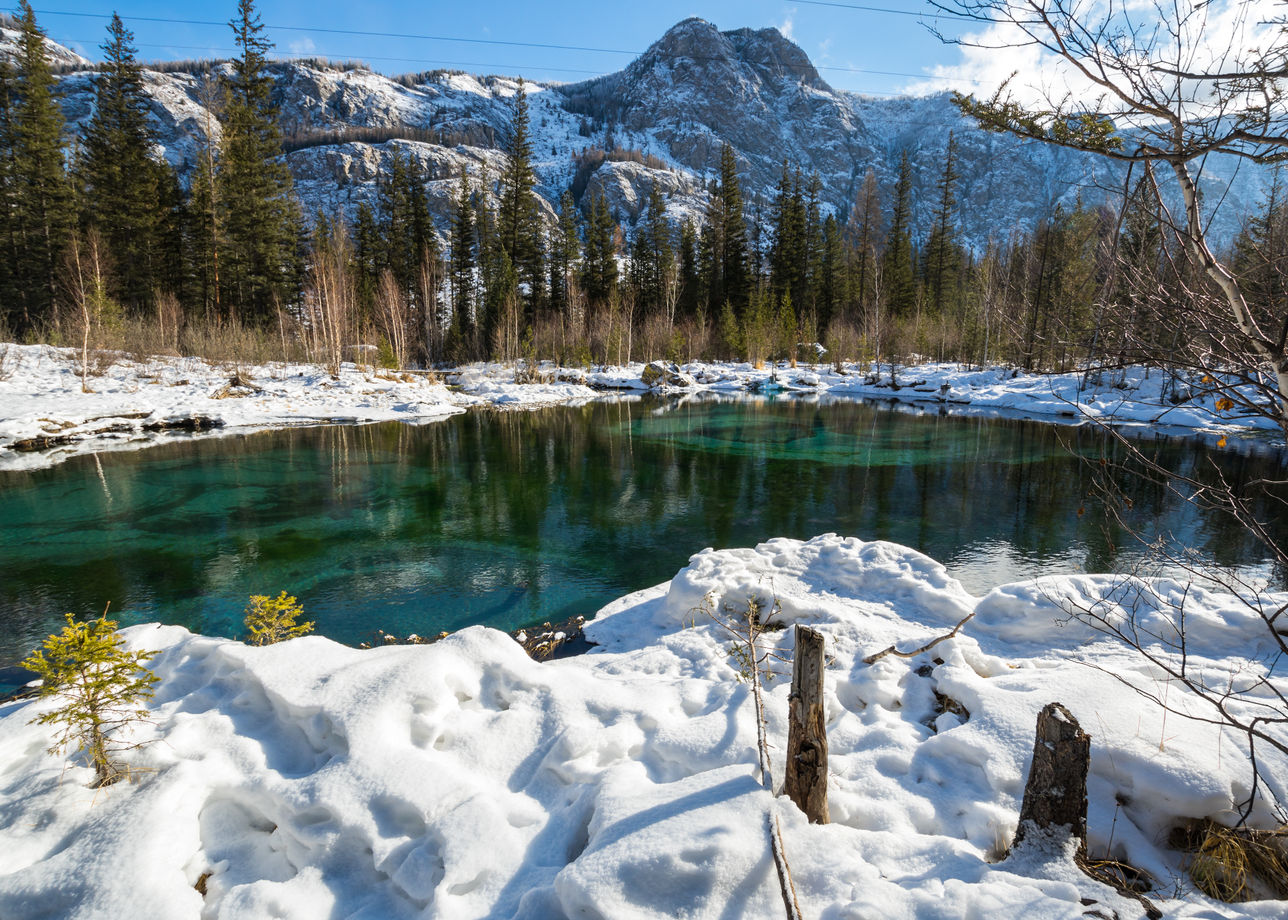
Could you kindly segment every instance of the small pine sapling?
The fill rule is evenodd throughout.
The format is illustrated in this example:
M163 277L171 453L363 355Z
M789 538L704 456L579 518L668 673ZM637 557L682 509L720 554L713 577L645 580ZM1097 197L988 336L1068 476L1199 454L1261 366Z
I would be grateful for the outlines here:
M289 596L283 591L275 598L259 595L251 596L245 612L244 624L248 632L248 644L260 646L273 644L310 633L314 628L314 622L296 623L296 619L303 614L303 608L294 596Z
M42 647L21 663L42 679L40 696L61 698L63 705L32 720L36 723L57 725L61 731L49 752L55 754L73 745L86 754L96 773L94 787L112 784L125 774L113 756L138 745L121 741L122 728L146 719L147 711L142 702L153 697L153 685L159 679L144 667L156 651L128 651L116 631L117 623L103 616L91 621L77 622L71 613L66 614L67 624L60 634L48 636Z

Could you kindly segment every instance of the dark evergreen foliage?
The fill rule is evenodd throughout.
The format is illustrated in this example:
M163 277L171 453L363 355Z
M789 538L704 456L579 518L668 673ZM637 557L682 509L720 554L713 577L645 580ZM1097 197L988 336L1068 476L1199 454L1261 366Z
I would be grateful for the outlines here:
M233 73L226 83L222 141L216 176L217 205L222 219L220 281L222 304L243 320L263 324L270 321L280 307L296 301L302 280L301 246L303 230L290 174L281 158L281 137L271 96L272 81L266 70L266 55L273 45L262 35L263 27L251 0L239 0L237 14L230 23L240 55L233 63Z
M155 140L146 120L148 106L131 32L125 28L119 16L114 13L103 48L104 62L95 81L95 110L84 134L80 160L77 166L80 183L82 221L98 229L118 266L129 266L115 276L110 293L126 308L139 312L151 301L163 277L181 285L182 271L175 263L163 264L162 259L182 259L181 224L175 209L173 176L168 166L151 158L151 150ZM160 207L164 193L166 205Z
M12 80L8 81L6 125L11 152L5 174L7 223L10 257L4 313L8 326L20 335L57 322L54 312L62 253L70 235L74 221L72 189L65 167L62 133L64 120L53 94L53 79L45 56L45 42L29 0L20 0L20 34Z

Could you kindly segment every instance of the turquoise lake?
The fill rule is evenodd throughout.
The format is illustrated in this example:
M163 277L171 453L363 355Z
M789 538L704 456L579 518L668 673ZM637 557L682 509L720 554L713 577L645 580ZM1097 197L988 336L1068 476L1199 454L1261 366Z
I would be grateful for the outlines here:
M646 398L524 412L477 411L418 428L397 424L283 430L82 457L43 471L0 473L0 665L13 664L59 626L66 610L88 617L105 609L125 624L161 620L211 634L238 636L248 595L287 592L298 597L322 634L355 645L381 630L429 635L479 622L505 629L592 612L621 594L668 580L702 547L749 546L774 536L807 538L827 531L912 545L944 563L973 592L1043 573L1113 570L1139 558L1139 544L1101 511L1092 488L1098 458L1122 451L1100 431L1008 419L962 417L848 401L826 404L790 399L698 400L678 403ZM1206 516L1165 488L1136 486L1129 521L1147 534L1166 533L1214 564L1283 581L1254 542L1222 518ZM1235 482L1284 472L1281 453L1215 450L1194 439L1161 439L1140 442L1174 468L1207 475L1212 462Z

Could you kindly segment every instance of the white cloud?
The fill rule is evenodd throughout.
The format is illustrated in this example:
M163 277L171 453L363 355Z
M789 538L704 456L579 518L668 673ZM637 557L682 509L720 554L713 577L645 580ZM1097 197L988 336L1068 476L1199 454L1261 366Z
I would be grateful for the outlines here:
M1283 14L1281 0L1214 0L1210 3L1174 7L1162 0L1088 0L1074 5L1081 25L1094 25L1108 18L1112 27L1133 29L1145 44L1154 44L1150 59L1172 63L1178 60L1191 72L1226 65L1240 52L1265 45L1279 37L1279 26L1270 21ZM920 95L952 89L982 97L990 97L1003 82L1010 79L1009 89L1019 101L1033 105L1070 96L1091 104L1105 93L1065 61L1033 43L1020 27L1010 23L993 23L978 30L962 34L958 62L929 69L927 78L911 82L903 91ZM1180 40L1170 42L1164 17L1179 9L1183 18L1178 32ZM1015 0L1016 7L1027 7L1025 0Z
M783 20L777 27L781 34L789 40L794 40L794 17L798 9L794 7L787 11Z
M288 48L292 55L306 56L316 53L316 46L312 39L308 37L289 42Z

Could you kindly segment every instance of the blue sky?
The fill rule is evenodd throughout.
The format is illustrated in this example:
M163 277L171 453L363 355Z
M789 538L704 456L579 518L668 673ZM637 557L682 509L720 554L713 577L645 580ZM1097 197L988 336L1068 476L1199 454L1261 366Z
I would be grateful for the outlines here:
M917 82L916 75L958 62L956 49L945 46L925 28L934 13L922 0L836 0L836 4L755 0L650 0L628 4L588 0L447 2L324 0L260 0L256 7L278 52L363 60L378 72L401 73L448 66L473 72L515 74L536 80L576 80L619 69L679 20L696 14L723 29L777 27L803 48L832 86L867 93L896 93ZM233 48L226 22L235 11L235 1L178 3L168 0L121 0L116 4L83 0L32 0L39 22L51 38L97 59L107 17L115 8L134 32L141 57L146 60L228 56ZM599 50L534 48L543 43ZM148 20L209 20L213 25ZM901 12L882 12L853 6L878 7ZM393 33L387 36L361 35L354 32ZM949 32L955 23L940 21Z

